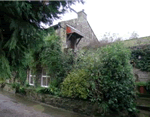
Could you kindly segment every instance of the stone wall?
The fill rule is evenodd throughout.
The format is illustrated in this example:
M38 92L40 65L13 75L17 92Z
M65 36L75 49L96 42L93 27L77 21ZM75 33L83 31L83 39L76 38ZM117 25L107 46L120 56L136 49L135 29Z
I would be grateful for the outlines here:
M13 89L11 85L7 84L5 84L4 87L1 87L3 90L8 92L13 93L14 93L15 95L16 91L14 88Z
M133 68L133 73L137 82L146 82L150 81L150 72L143 71L139 70L141 69ZM141 45L130 47L131 51L134 50L140 49L144 49L148 47L149 45L150 47L150 44L144 44L146 45Z
M29 99L34 101L38 101L49 105L53 105L52 106L61 108L75 112L88 115L92 115L97 113L101 113L100 108L98 108L98 105L93 103L89 101L76 99L66 98L56 96L47 94L43 94L37 93L35 89L31 88L26 88L25 90L26 94L21 96L24 96ZM5 87L1 88L3 90L7 91L11 93L16 93L16 90L14 89L12 89L11 85L6 84Z
M72 111L79 113L89 115L91 115L102 112L100 110L100 108L98 108L98 105L93 103L89 101L84 100L80 100L68 98L59 97L52 95L47 94L43 94L35 93L37 92L33 89L26 89L26 97L29 99L33 99L31 100L37 101L50 105L61 108Z
M52 95L47 94L43 94L37 93L35 89L31 88L26 88L25 91L26 92L25 95L21 95L29 99L30 100L41 102L49 105L53 105L52 106L61 108L75 112L85 115L91 116L98 115L102 114L103 113L102 109L98 106L98 103L94 103L88 100L75 99L69 98L60 97ZM125 111L117 113L111 113L111 116L110 115L109 113L105 114L110 116L107 117L112 117L112 116L117 117L127 117L127 114L129 114ZM11 85L6 84L4 88L1 90L4 90L12 93L16 93L15 89L12 89ZM21 96L20 93L19 95Z
M134 68L133 67L133 71L136 81L139 82L146 82L150 81L150 72L141 71L140 69Z

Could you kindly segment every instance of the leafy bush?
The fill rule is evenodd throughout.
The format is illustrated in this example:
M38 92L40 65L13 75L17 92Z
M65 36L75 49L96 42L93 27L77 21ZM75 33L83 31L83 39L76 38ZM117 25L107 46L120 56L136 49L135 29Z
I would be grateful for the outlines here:
M90 86L88 81L89 77L87 72L85 70L81 69L82 70L75 70L70 73L65 79L62 84L61 91L62 91L62 95L73 98L81 98L86 99L88 96L88 90L89 86Z
M1 53L0 58L1 58L0 61L0 69L1 73L0 74L0 78L4 78L5 79L10 77L11 76L10 65L8 64L10 64L6 56Z
M25 82L25 87L29 87L29 85L30 87L29 82Z
M20 85L20 83L12 83L12 88L16 88L19 89Z
M52 85L50 85L49 88L50 93L53 95L57 96L61 96L61 93L59 88Z
M5 79L4 78L0 78L0 84L5 83Z
M146 89L150 94L150 81L149 82L148 81L146 85Z
M0 78L0 88L4 88L6 83L4 78Z
M133 66L143 71L145 71L149 72L150 70L150 46L145 46L142 48L138 48L134 50L132 50L131 63L132 61Z
M110 110L120 111L124 109L125 109L129 111L135 111L135 102L134 104L135 98L134 100L135 95L134 88L135 86L132 72L132 68L129 62L130 60L131 53L129 49L125 48L122 44L118 43L105 47L103 49L102 47L100 55L102 59L101 59L100 74L101 74L100 77L102 90L103 98L102 100L107 102Z
M68 97L74 98L78 97L86 99L86 98L90 98L90 100L94 102L99 104L103 110L104 114L105 113L109 111L115 111L119 112L123 110L127 110L129 112L133 112L136 110L135 105L135 92L134 90L135 86L132 71L132 67L130 64L130 58L131 54L130 50L124 47L123 44L119 43L116 43L103 47L94 51L84 52L77 60L73 71L67 76L62 84L62 94Z
M20 87L18 92L21 94L25 95L26 93L25 88L24 87Z
M135 82L136 86L146 86L148 84L145 82L136 82L136 84Z
M15 83L10 84L12 85L12 88L15 88L17 94L19 91L20 87L20 83L15 82Z
M36 91L37 93L46 94L50 94L50 90L47 88L42 87L38 87L37 89L36 87Z

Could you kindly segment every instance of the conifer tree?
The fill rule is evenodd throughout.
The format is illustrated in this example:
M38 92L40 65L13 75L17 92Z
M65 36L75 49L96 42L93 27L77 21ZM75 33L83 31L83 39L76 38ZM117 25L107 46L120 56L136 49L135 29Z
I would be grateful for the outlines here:
M63 14L68 9L70 5L75 4L75 2L83 2L82 0L64 1L34 1L28 0L30 1L14 1L16 2L8 1L7 2L1 1L0 4L0 69L1 73L0 74L0 78L9 78L12 71L17 71L23 69L24 64L24 55L29 49L34 48L39 46L39 44L43 43L43 37L44 35L43 30L44 30L40 23L42 23L51 25L52 24L54 20L59 18L60 14Z

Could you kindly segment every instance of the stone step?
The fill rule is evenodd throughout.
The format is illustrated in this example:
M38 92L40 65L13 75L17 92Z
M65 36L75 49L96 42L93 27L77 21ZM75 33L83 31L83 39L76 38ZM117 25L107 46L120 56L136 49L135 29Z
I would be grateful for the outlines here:
M143 115L143 112L147 112L145 113L149 114L148 117L150 117L150 98L149 95L145 95L143 94L139 96L137 100L137 109L139 109L142 113ZM142 117L141 115L140 117ZM143 117L145 117L144 115ZM141 113L140 112L140 114L141 114Z
M150 106L147 106L139 105L138 104L137 109L148 111L150 112Z
M141 106L145 106L150 107L150 98L141 97L137 99L137 105Z
M137 117L150 117L150 112L148 111L142 110L138 110L141 112L139 112Z
M138 94L137 93L138 97L143 97L150 98L150 94Z

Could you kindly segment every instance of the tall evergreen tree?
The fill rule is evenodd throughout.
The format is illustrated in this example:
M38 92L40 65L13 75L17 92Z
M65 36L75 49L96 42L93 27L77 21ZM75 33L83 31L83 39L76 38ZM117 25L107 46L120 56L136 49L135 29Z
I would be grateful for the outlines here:
M10 77L11 70L12 71L16 71L20 70L23 65L24 55L25 52L32 48L38 47L39 44L43 43L43 27L41 27L41 23L49 24L50 25L52 24L54 20L59 18L60 14L63 14L68 9L70 5L75 4L75 2L84 2L81 0L66 1L68 0L64 1L16 1L14 2L10 1L4 2L0 2L0 69L1 73L0 74L0 78L6 78Z

